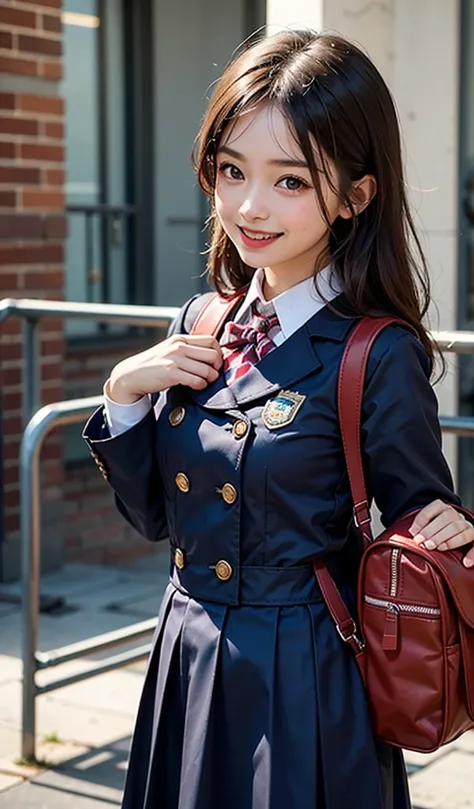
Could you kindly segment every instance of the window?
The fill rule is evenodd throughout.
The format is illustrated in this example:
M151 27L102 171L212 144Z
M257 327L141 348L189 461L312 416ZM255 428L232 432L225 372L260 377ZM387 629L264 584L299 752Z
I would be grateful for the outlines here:
M149 229L143 227L143 220L151 215L151 183L143 189L140 175L152 153L142 134L152 129L143 123L151 104L151 93L145 77L152 72L144 68L150 52L146 19L150 12L148 0L66 0L63 11L65 68L62 93L66 101L66 141L68 226L66 295L68 300L104 303L126 303L143 302L150 299L149 280L137 277L137 268L148 266L141 256L148 248ZM123 333L124 327L78 321L67 322L68 337Z

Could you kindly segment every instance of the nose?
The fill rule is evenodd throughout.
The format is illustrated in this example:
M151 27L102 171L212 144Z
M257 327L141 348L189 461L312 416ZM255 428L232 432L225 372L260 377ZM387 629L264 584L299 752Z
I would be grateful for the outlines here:
M243 219L249 222L257 220L266 221L269 217L268 209L261 195L255 192L246 196L239 209L239 213Z

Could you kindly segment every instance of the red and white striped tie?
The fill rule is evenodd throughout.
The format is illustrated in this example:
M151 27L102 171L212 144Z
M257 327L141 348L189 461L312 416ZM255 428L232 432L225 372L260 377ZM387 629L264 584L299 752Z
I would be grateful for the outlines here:
M250 322L244 325L237 324L233 322L228 323L224 332L221 344L224 360L224 371L228 385L240 378L254 365L277 346L272 339L279 330L279 322L276 314L265 316L257 312L252 317Z

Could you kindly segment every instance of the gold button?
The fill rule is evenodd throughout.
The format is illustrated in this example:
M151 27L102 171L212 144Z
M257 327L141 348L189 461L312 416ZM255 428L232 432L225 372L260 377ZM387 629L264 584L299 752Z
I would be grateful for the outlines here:
M224 500L228 505L232 504L236 501L237 497L237 491L233 485L229 483L225 483L220 492Z
M183 551L180 549L176 549L174 557L175 564L178 569L182 570L185 566L185 557Z
M233 428L233 435L239 439L245 436L248 430L248 423L243 420L239 420L234 423Z
M231 578L233 571L231 566L226 560L220 560L216 565L215 571L218 578L223 581L227 581Z
M183 420L185 416L186 412L184 407L180 406L175 408L170 412L169 416L169 420L170 424L174 427L178 426Z
M180 472L175 476L175 481L177 486L181 491L185 493L189 492L190 488L190 481L184 473Z

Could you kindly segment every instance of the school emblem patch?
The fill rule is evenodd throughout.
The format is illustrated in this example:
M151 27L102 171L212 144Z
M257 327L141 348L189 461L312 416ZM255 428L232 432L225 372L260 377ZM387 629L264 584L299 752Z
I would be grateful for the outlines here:
M270 430L275 430L291 423L307 397L296 392L282 390L276 397L268 401L265 406L262 415L263 424Z

